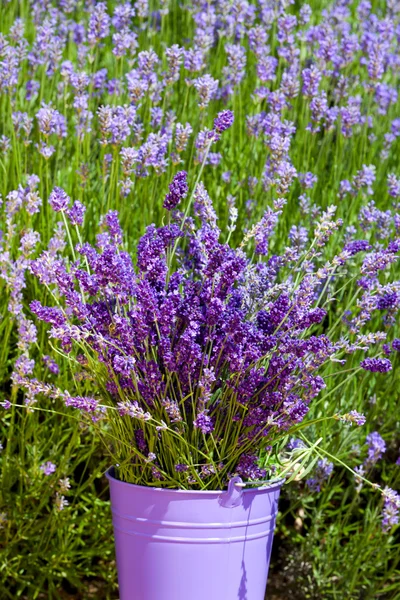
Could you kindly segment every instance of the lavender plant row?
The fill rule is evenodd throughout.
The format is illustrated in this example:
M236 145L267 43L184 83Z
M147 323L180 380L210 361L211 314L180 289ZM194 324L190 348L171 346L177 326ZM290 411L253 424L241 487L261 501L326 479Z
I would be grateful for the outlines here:
M71 514L78 483L69 463L39 438L25 463L23 439L15 445L12 431L24 432L42 419L70 420L74 432L68 454L78 452L81 430L90 458L105 456L93 440L99 439L121 479L143 485L191 489L222 489L233 475L240 475L250 486L268 478L287 477L297 491L288 493L293 511L324 496L330 485L340 499L346 477L358 506L377 506L374 535L386 536L383 546L392 549L400 505L398 465L399 446L397 409L400 338L399 318L400 174L398 164L400 128L399 76L400 8L397 3L339 2L296 6L289 1L148 2L10 1L0 6L0 143L1 191L0 284L2 288L0 371L4 424L1 431L3 482L11 500L15 481L41 480L54 515ZM10 537L18 526L6 505L0 521ZM11 464L24 464L15 480Z

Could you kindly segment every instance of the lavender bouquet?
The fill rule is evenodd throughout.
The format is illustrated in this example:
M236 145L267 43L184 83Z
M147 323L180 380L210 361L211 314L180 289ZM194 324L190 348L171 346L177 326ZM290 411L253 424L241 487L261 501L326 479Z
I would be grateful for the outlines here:
M31 263L31 270L55 302L45 307L37 300L30 303L33 314L51 326L49 335L57 352L68 355L79 395L27 377L22 360L14 376L14 383L26 387L33 398L40 393L58 399L91 419L110 453L119 479L142 485L189 489L223 489L232 475L240 475L247 483L309 471L303 463L311 457L303 445L295 447L288 462L287 444L290 436L295 436L313 420L305 419L311 403L325 387L324 374L327 365L337 364L338 373L346 372L346 353L364 352L387 337L383 332L363 334L362 329L375 310L386 308L386 320L393 319L397 308L397 284L380 284L379 275L397 261L400 242L395 236L386 247L373 248L365 239L344 242L339 252L326 261L325 252L330 236L343 225L334 218L335 207L329 207L315 224L311 241L292 227L288 246L280 256L269 251L285 201L278 197L257 224L244 233L242 242L235 249L228 244L238 215L230 205L230 224L223 243L212 201L200 180L201 170L189 196L187 172L177 172L164 199L167 223L160 228L150 225L138 243L135 261L123 248L123 235L116 212L107 212L95 245L82 242L79 229L84 217L84 206L74 203L61 188L55 188L48 199L53 209L61 214L71 243L71 259L47 250ZM358 276L360 295L348 326L349 336L334 339L335 327L328 328L332 281L344 286ZM384 373L392 368L383 350L378 355L362 359L358 369ZM207 147L231 125L234 114L227 110L217 116ZM362 425L364 418L355 411L334 418ZM188 195L185 213L179 209ZM72 242L75 227L79 243ZM394 349L400 340L393 340Z

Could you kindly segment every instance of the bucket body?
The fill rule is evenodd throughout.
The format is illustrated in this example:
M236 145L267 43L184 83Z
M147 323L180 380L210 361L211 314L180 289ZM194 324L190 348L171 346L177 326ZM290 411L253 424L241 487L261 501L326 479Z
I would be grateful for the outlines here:
M172 490L140 486L116 480L111 469L107 474L110 484L111 502L115 540L120 600L264 600L280 490L283 482L256 489L242 489L239 478L232 479L226 492Z

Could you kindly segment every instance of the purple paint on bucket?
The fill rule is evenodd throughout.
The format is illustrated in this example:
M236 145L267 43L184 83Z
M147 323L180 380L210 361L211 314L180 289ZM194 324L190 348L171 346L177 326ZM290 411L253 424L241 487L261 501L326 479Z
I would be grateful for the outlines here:
M278 482L262 488L242 489L232 481L227 492L172 490L139 486L116 480L111 468L107 473L110 485L120 596L120 600L264 600L280 490L283 482Z

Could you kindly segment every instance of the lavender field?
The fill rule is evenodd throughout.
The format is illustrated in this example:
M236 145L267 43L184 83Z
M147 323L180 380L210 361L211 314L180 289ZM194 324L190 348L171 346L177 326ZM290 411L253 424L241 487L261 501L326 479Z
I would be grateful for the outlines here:
M268 599L400 600L400 262L400 1L200 0L132 0L128 2L85 0L0 0L0 599L118 600L118 590L106 470L117 464L121 480L155 488L223 490L235 474L249 485L284 477L268 584Z

